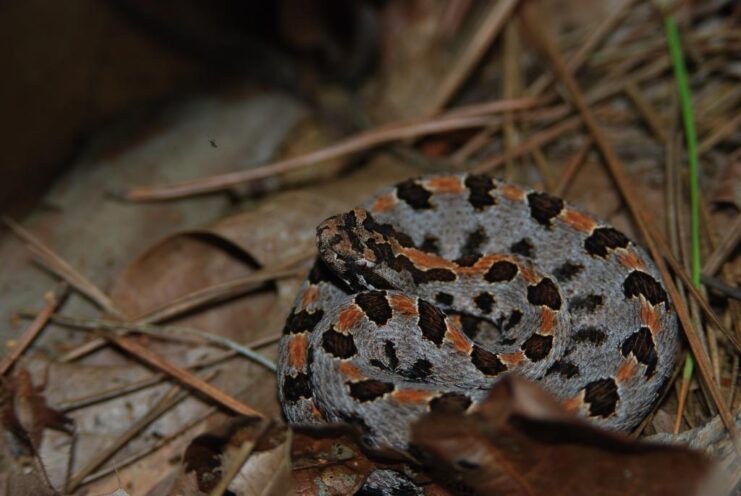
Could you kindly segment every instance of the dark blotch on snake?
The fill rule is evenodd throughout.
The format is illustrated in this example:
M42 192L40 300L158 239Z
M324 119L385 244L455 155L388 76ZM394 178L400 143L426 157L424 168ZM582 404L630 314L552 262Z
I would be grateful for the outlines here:
M647 367L645 376L650 377L654 374L656 366L658 362L658 357L655 345L649 328L641 326L640 330L628 337L623 343L621 347L622 354L626 357L632 353L638 361Z
M563 210L564 203L562 199L540 192L531 192L527 197L531 215L537 222L546 227L550 227L552 219L556 217Z
M316 325L320 322L323 317L324 313L321 309L317 309L311 313L306 310L302 310L297 313L292 313L287 320L283 330L283 334L290 334L304 332L313 330Z
M630 241L622 232L610 227L595 228L592 233L584 242L584 247L589 254L599 256L603 258L607 256L609 250L619 248L625 248L629 245Z
M425 359L418 359L410 368L399 370L398 373L409 380L418 381L425 379L431 375L433 366L431 362Z
M600 417L607 418L615 412L619 397L616 382L611 378L597 380L590 383L585 387L584 401L589 405L589 415L595 417Z
M471 358L472 362L477 369L486 375L491 376L495 376L507 370L507 368L504 364L498 357L498 356L474 344L471 354Z
M472 403L472 400L464 394L452 392L446 392L430 401L430 410L434 412L447 413L464 413Z
M607 338L607 333L601 329L592 326L588 326L578 329L573 336L573 341L580 343L586 342L598 346L605 342Z
M322 336L322 346L325 351L335 357L343 359L350 358L356 354L357 350L352 335L348 335L338 332L333 328L330 329L324 332Z
M567 261L553 271L553 274L559 282L566 282L572 279L581 272L584 268L584 266L580 264L575 264L571 262Z
M414 242L410 236L402 232L397 230L390 224L381 224L375 221L375 220L370 213L366 213L366 217L363 223L363 227L372 232L377 232L387 238L394 239L403 247L415 247Z
M472 266L482 257L481 249L488 239L486 232L483 227L479 226L474 230L468 233L466 240L460 252L459 258L454 261L461 266Z
M506 261L498 261L493 264L484 276L485 280L490 283L505 282L511 281L517 274L518 268L516 264Z
M422 243L419 247L419 249L425 252L430 253L438 254L439 256L440 250L439 245L439 241L437 237L430 235L426 235Z
M419 317L418 324L423 336L437 345L441 347L446 331L445 315L435 306L421 299L418 302L418 311Z
M474 302L481 311L485 313L489 313L493 310L494 298L490 293L486 292L482 292L474 297Z
M295 402L302 398L308 399L312 397L312 394L310 380L310 375L303 373L299 373L294 377L286 374L284 378L283 392L284 396L288 401Z
M558 374L565 378L569 379L579 375L580 373L578 366L571 362L562 360L560 360L553 363L546 373L546 375Z
M595 312L598 308L604 304L604 296L596 294L590 294L577 296L569 300L569 311L575 314L590 314Z
M533 259L534 257L534 246L530 240L526 238L524 238L519 241L515 243L510 246L510 252L514 254Z
M658 281L648 274L641 271L636 270L631 272L623 283L624 293L627 298L638 297L636 296L641 295L653 305L660 303L667 303L667 297L666 293Z
M394 391L394 385L390 383L370 379L358 382L348 383L350 390L350 395L359 402L367 402L372 401L381 397L385 394Z
M359 293L355 296L354 301L361 309L369 319L379 326L385 325L392 315L392 310L390 305L387 300L385 291L368 291Z
M433 208L429 201L432 193L420 185L415 180L411 179L397 184L397 197L407 203L411 207L416 210L427 209Z
M533 362L537 362L548 356L552 348L553 336L544 336L537 334L533 334L523 343L521 347L527 357Z
M469 203L477 210L482 210L485 208L496 204L496 200L489 192L496 187L495 186L492 178L481 175L473 175L473 174L466 177L464 184L469 190Z
M435 296L435 300L436 302L447 306L451 306L453 304L454 300L454 296L450 294L443 292L438 292Z
M480 330L481 319L470 315L465 314L461 314L460 317L461 325L461 329L464 334L471 339L475 339L478 334Z
M543 305L555 310L559 310L561 307L561 298L557 287L553 281L547 277L542 279L536 285L528 286L527 291L527 298L530 303L534 305Z

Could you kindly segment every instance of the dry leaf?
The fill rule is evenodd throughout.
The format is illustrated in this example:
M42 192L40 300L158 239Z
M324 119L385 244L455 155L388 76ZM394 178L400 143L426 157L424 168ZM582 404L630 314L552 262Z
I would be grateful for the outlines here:
M474 412L468 415L451 412L429 414L413 425L412 442L433 468L430 475L445 482L457 490L465 489L465 494L498 495L618 495L631 494L654 495L703 495L712 464L703 456L686 448L635 442L622 435L601 430L563 410L555 399L535 385L517 377L509 376L494 386L488 399Z
M44 430L48 428L69 433L73 431L74 426L71 419L48 405L43 394L44 386L34 386L29 371L21 368L12 378L4 380L0 385L0 406L3 429L14 437L19 446L23 448L27 454L35 454L38 450Z

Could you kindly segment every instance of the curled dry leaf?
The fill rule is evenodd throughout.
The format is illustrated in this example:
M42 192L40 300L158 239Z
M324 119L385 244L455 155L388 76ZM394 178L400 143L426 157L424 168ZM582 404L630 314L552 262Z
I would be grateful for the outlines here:
M466 494L497 495L610 495L614 494L677 495L706 494L712 464L703 455L685 448L636 442L616 433L601 430L563 410L555 399L535 385L517 377L509 376L494 386L488 399L475 411L467 415L456 412L436 412L428 414L413 425L412 441L425 461L434 469L429 473L457 490L464 489Z
M290 431L283 425L266 426L244 417L239 417L224 421L209 431L194 438L186 449L179 468L176 472L151 490L148 494L155 496L166 494L199 496L211 494L219 485L223 477L235 463L241 463L241 467L229 484L227 494L273 496L291 494L290 451L291 440ZM246 453L248 457L239 458Z
M4 380L0 384L0 412L3 429L12 436L20 452L27 454L35 454L39 448L44 430L48 428L64 432L71 433L74 427L71 419L48 405L43 393L44 386L34 386L29 372L25 369L20 369L12 378Z

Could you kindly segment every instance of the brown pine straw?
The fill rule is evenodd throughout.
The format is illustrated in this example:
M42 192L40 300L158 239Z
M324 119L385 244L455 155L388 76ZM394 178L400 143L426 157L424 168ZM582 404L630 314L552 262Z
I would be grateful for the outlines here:
M65 488L67 492L74 492L85 478L92 473L107 461L133 438L188 396L187 391L183 391L181 385L173 385L157 402L148 412L138 419L124 432L115 439L112 443L96 453L95 457L92 459L67 481ZM204 380L211 380L218 374L214 371L204 377Z
M55 273L65 280L73 287L105 311L113 315L117 314L118 310L110 299L90 281L54 252L43 244L33 235L13 220L7 217L3 217L4 223L10 228L12 232L26 243L29 250L34 254Z
M738 216L724 238L720 242L711 255L706 259L702 269L702 273L709 276L715 275L736 247L741 240L741 216Z
M522 7L520 12L524 23L532 38L545 55L558 78L568 91L585 124L601 153L605 162L634 218L654 260L658 267L674 305L702 377L724 424L730 433L737 452L741 456L741 436L728 407L723 400L708 357L697 333L691 322L686 308L668 271L656 242L660 235L649 217L646 209L635 192L636 190L626 173L622 163L596 121L591 110L585 101L583 94L572 73L565 64L556 44L551 40L547 30L540 25L537 7L533 2L527 2Z
M434 115L442 109L455 94L489 48L491 44L507 21L518 4L518 0L500 0L491 4L480 26L469 43L467 43L465 51L457 58L454 66L439 86L436 94L426 111L426 115Z
M473 105L432 119L428 118L394 123L356 134L333 145L305 154L281 160L259 167L202 178L194 179L168 185L135 187L123 194L123 198L132 201L151 201L172 199L224 190L260 179L280 174L369 149L389 142L406 140L426 135L464 129L480 127L489 123L493 107L499 112L529 108L539 105L541 100L530 98L507 102L503 101ZM479 115L480 110L485 108L487 115Z
M560 181L554 190L554 195L556 196L563 197L568 187L587 157L589 151L593 145L593 141L591 137L587 137L580 148L568 162L564 170Z
M593 31L568 62L570 68L575 72L579 70L593 52L612 31L636 0L623 0ZM466 142L453 157L454 163L462 163L487 143L489 138L501 125L495 121ZM553 81L553 74L545 73L525 90L525 95L536 96L541 95ZM570 106L566 105L562 107L563 115L569 112Z
M50 317L66 298L69 292L69 287L67 283L63 282L56 285L54 289L45 294L46 305L35 317L23 333L13 349L10 352L0 363L0 377L8 372L13 366L16 361L33 342L49 321Z
M235 412L246 416L264 418L263 414L211 385L188 371L172 363L156 354L132 339L111 333L104 335L106 339L143 361L164 372L181 382L202 393L223 406ZM5 219L15 233L30 245L31 250L58 275L74 287L82 292L101 308L118 318L125 320L123 314L108 297L81 274L33 235L15 222Z
M504 164L506 160L519 157L527 153L532 152L535 148L540 147L556 139L567 132L576 129L582 125L582 120L577 116L565 120L534 135L527 141L514 147L510 152L492 158L481 163L472 169L473 172L479 173L493 170Z

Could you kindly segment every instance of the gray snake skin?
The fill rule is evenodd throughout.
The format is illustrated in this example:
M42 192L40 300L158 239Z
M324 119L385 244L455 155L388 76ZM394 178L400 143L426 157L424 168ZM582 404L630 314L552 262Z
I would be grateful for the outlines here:
M619 231L556 197L479 175L457 174L410 179L373 197L361 207L326 220L316 229L320 255L301 289L286 324L280 346L278 370L279 395L286 418L291 424L353 423L361 429L368 446L407 450L410 422L426 412L440 408L466 411L475 407L501 375L512 371L536 381L560 399L564 406L611 430L628 430L636 426L654 404L674 365L678 338L676 317L658 272L648 255ZM383 488L376 494L392 494Z

